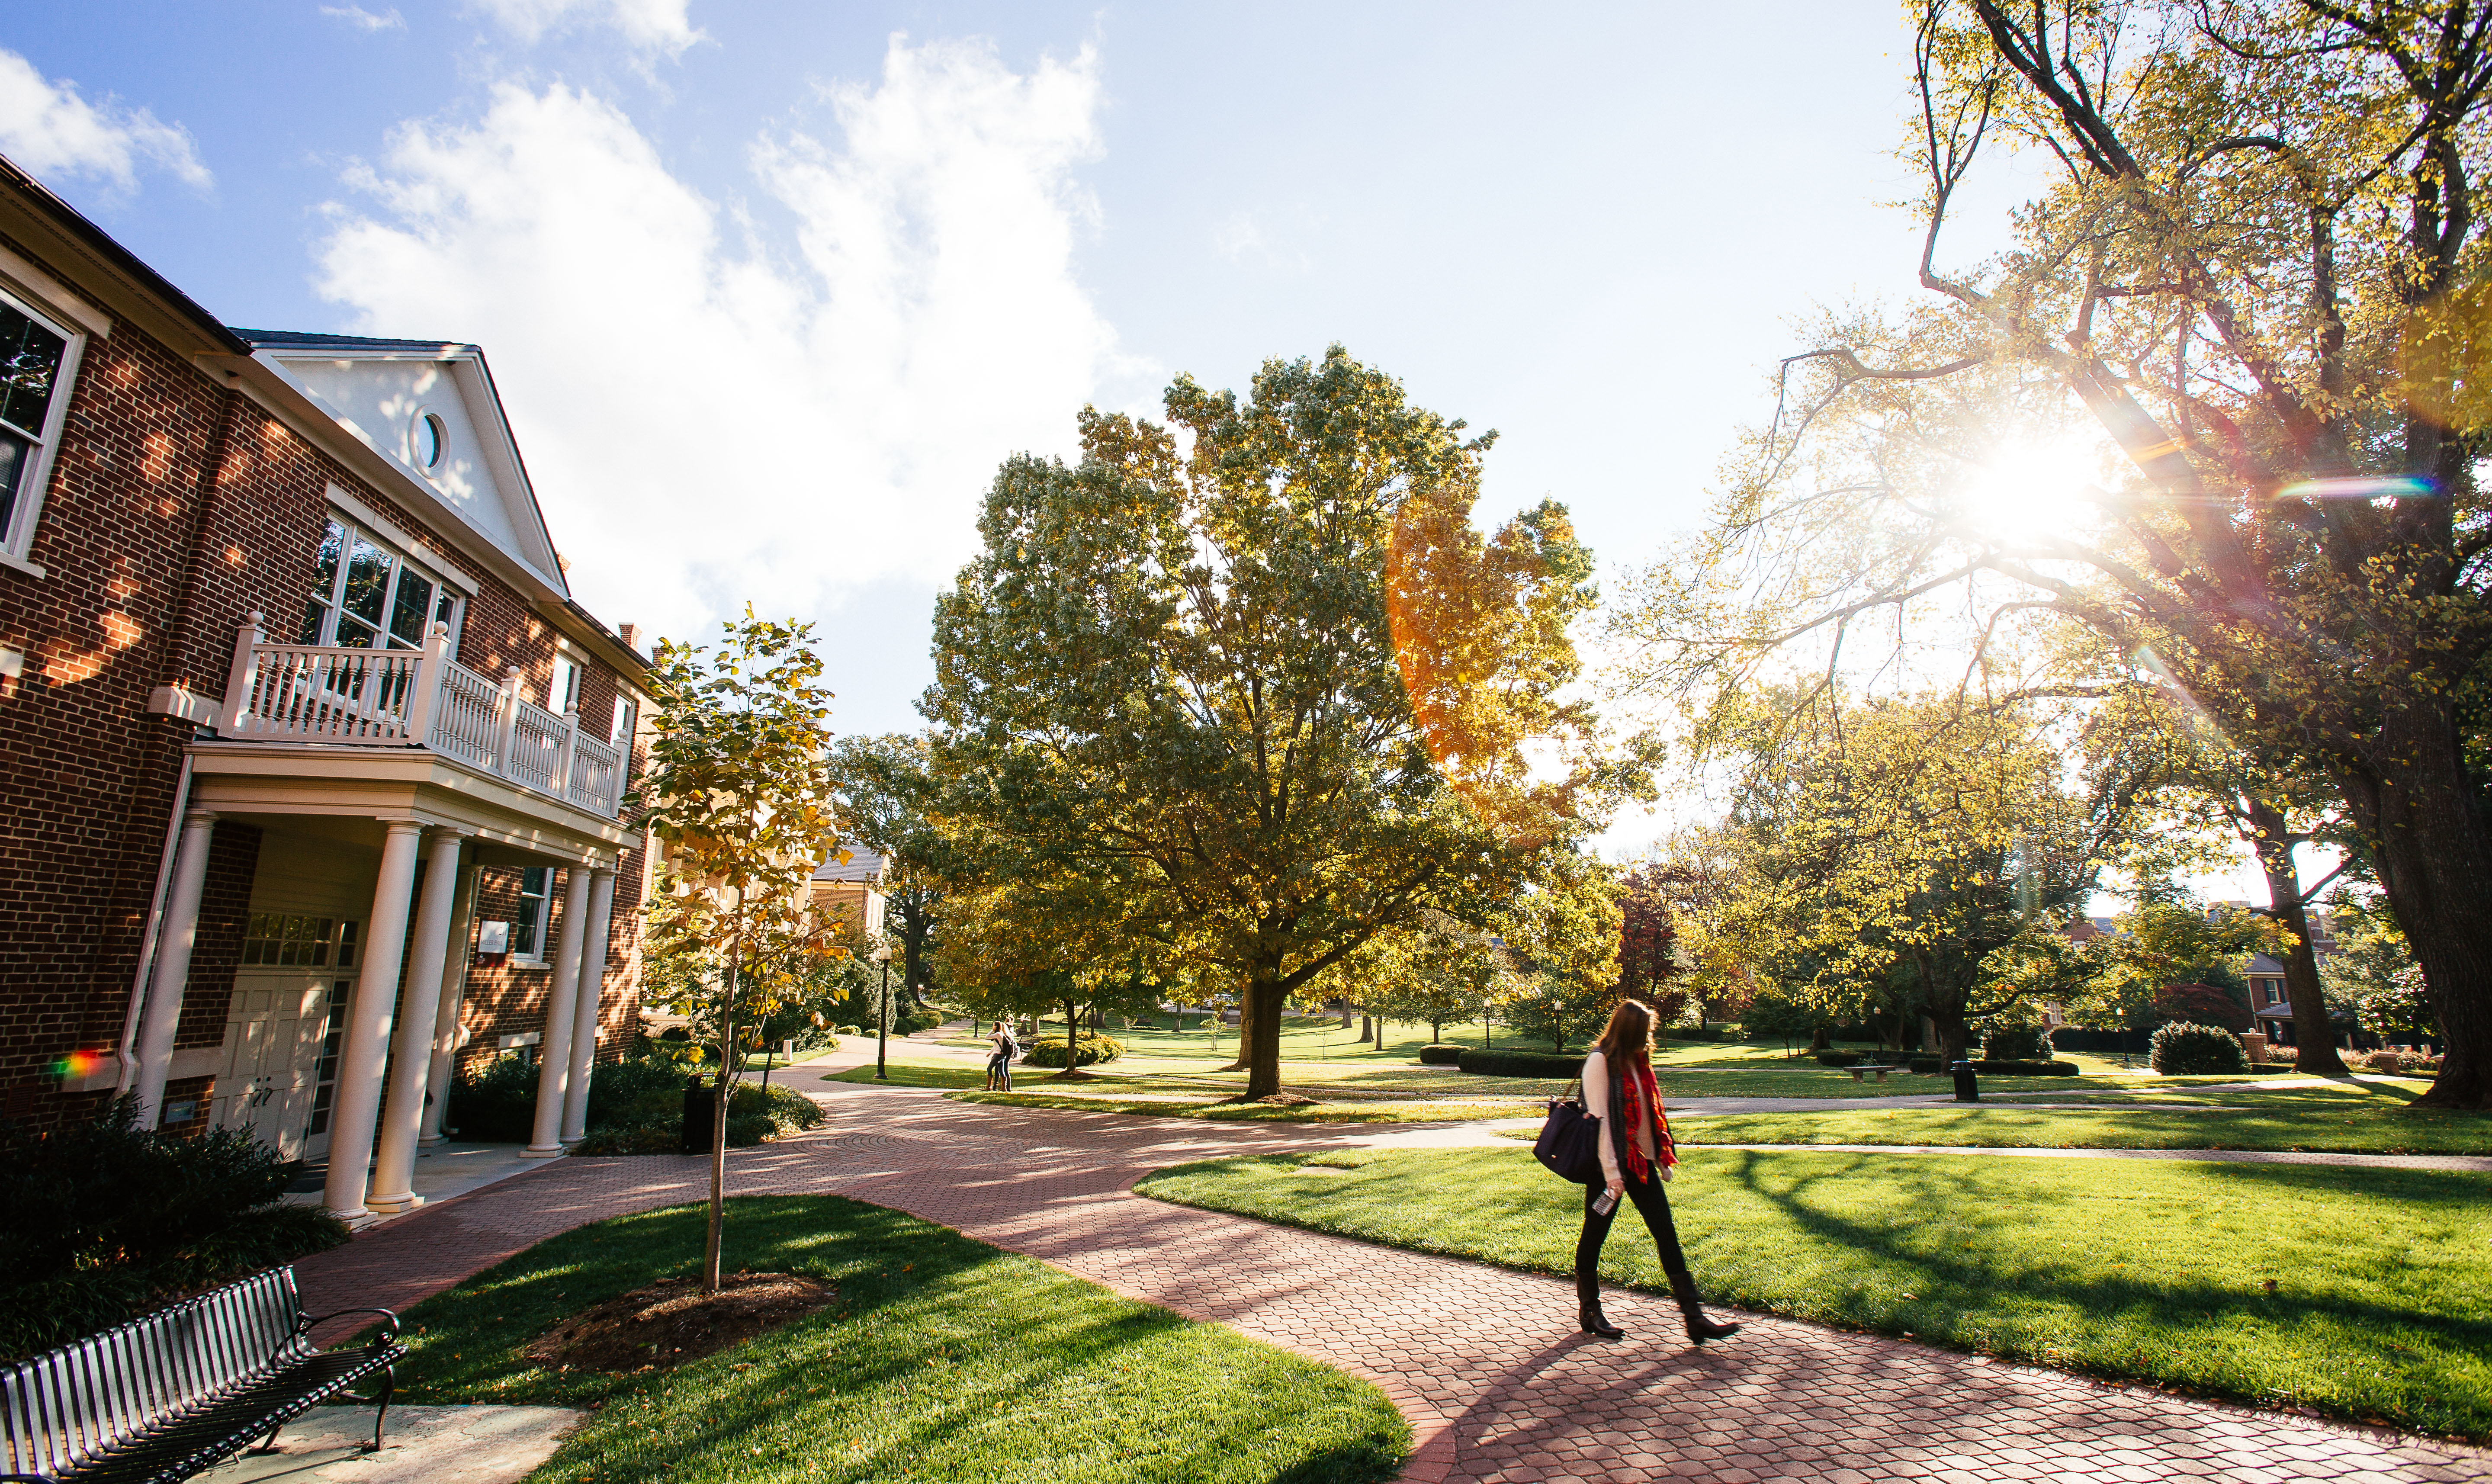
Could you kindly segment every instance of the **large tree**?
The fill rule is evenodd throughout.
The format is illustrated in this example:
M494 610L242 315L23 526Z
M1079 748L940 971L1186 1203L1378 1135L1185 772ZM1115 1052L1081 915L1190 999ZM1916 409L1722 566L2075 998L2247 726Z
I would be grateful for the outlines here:
M881 886L885 901L884 932L898 949L905 991L913 1003L924 1004L934 987L934 949L943 910L942 877L947 849L944 836L933 813L937 795L928 765L928 743L921 733L843 737L834 750L842 839L875 851L886 862Z
M1568 626L1594 603L1590 559L1558 505L1542 502L1484 541L1468 520L1489 439L1407 402L1399 383L1334 349L1320 360L1266 363L1244 399L1181 378L1166 393L1167 425L1085 409L1078 462L1022 456L1004 463L980 516L984 549L936 605L937 681L925 701L947 802L984 852L977 874L1081 879L1150 959L1242 992L1250 1098L1277 1091L1280 1018L1288 998L1380 934L1408 931L1431 908L1476 924L1597 824L1603 799L1642 774L1596 757L1589 708L1559 697L1579 668Z
M2237 743L2306 765L2339 792L2428 979L2450 1051L2427 1104L2479 1109L2492 1097L2492 753L2484 744L2492 530L2474 470L2492 421L2492 291L2478 206L2492 70L2492 15L2474 0L1915 0L1918 111L1911 147L1927 172L1918 312L1828 316L1817 345L1787 362L1781 401L1700 551L1656 581L1642 623L1661 669L1684 681L1728 681L1801 636L1850 633L1942 601L1976 642L2038 608L2067 616L2153 663ZM2012 247L1960 265L1944 232L1979 159L2004 143L2042 180L2005 223ZM2092 475L2083 502L2054 506L2054 489ZM1724 574L1773 574L1766 583L1721 583Z

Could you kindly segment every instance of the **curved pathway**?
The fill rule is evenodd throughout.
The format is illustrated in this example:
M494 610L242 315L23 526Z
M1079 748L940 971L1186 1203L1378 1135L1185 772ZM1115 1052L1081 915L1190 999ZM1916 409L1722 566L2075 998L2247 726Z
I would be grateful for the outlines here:
M817 1091L832 1114L824 1130L730 1157L733 1194L835 1193L907 1211L1198 1320L1215 1321L1377 1381L1412 1421L1418 1446L1405 1477L1420 1480L1591 1480L1642 1475L1755 1482L1763 1479L2143 1482L2162 1479L2422 1481L2492 1479L2492 1453L2116 1386L1895 1341L1747 1315L1739 1338L1699 1350L1684 1344L1669 1304L1622 1292L1611 1309L1631 1338L1609 1346L1574 1333L1571 1286L1555 1279L1400 1251L1142 1200L1129 1189L1147 1171L1182 1161L1349 1142L1328 1133L966 1105L922 1091L822 1083ZM705 1163L694 1157L573 1158L413 1213L297 1264L312 1310L368 1303L401 1308L557 1232L598 1218L705 1196Z

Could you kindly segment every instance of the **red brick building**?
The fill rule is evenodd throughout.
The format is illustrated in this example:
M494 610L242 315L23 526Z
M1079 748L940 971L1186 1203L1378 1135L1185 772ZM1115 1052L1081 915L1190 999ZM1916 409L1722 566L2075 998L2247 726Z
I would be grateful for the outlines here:
M542 1065L534 1152L552 1154L580 1134L589 1059L616 1053L637 1024L638 929L647 852L624 807L646 668L629 629L617 635L574 603L483 353L475 345L232 330L10 163L0 162L0 1115L40 1124L89 1111L127 1091L163 1126L234 1125L330 1171L323 1201L345 1217L407 1206L417 1146L436 1141L454 1064L515 1054Z

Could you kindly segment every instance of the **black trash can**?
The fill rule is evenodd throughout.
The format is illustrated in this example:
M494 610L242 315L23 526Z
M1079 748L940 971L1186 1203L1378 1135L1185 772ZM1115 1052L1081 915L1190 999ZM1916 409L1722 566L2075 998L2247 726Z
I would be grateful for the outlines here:
M687 1154L705 1154L712 1151L715 1094L702 1076L697 1074L688 1078L683 1102L683 1152Z
M1960 1102L1975 1102L1979 1101L1975 1072L1971 1060L1959 1060L1950 1064L1954 1084L1954 1099Z

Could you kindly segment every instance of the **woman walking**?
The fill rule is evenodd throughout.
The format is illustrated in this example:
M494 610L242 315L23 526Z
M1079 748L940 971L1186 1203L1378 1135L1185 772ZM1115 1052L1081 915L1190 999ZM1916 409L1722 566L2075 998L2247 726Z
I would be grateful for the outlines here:
M1582 1330L1609 1339L1624 1333L1606 1320L1599 1297L1598 1259L1622 1197L1631 1201L1650 1231L1692 1343L1735 1334L1740 1325L1711 1321L1704 1314L1675 1230L1664 1188L1677 1160L1649 1062L1653 1015L1645 1005L1629 998L1618 1005L1585 1064L1582 1077L1587 1112L1601 1123L1600 1155L1606 1184L1587 1187L1584 1222L1574 1263Z

